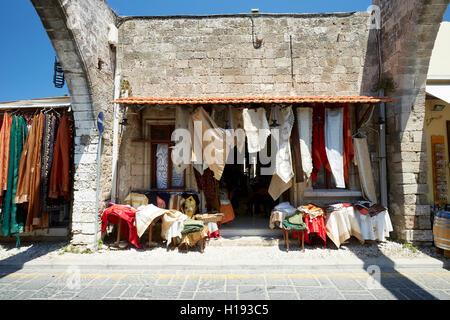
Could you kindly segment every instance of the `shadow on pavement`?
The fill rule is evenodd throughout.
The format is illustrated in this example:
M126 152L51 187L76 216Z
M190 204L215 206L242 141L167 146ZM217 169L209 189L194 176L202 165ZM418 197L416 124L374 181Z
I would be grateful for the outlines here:
M20 252L14 255L4 258L0 258L0 279L10 274L12 274L23 269L25 263L31 261L47 254L58 250L66 244L61 242L55 243L46 242L36 243L31 243L23 242L19 248ZM1 245L1 250L9 251L15 249L15 243L5 243ZM25 249L22 247L26 247L30 246L29 248Z

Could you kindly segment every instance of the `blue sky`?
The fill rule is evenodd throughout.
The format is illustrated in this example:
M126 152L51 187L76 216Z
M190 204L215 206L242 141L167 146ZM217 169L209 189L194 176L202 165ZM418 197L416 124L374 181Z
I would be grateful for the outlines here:
M1 0L0 5L0 27L2 39L0 54L0 102L44 97L61 96L69 93L66 86L59 90L53 86L53 66L55 53L41 22L34 8L29 0L19 0L9 1ZM369 0L348 0L344 1L326 0L255 0L251 1L233 0L222 1L200 0L164 0L107 0L108 4L120 15L159 15L249 13L252 8L259 8L260 12L267 13L304 13L327 12L363 11L373 2ZM450 22L450 8L443 19Z

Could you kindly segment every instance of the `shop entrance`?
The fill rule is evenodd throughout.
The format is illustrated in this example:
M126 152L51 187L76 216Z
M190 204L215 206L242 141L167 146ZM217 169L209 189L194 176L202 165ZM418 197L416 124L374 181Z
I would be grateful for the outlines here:
M262 235L266 233L271 233L269 226L270 215L273 208L280 200L274 201L268 192L272 176L259 174L263 165L258 161L254 164L250 164L248 152L244 159L244 163L238 163L237 158L238 152L236 148L234 150L235 161L231 164L226 164L220 184L220 191L226 192L231 203L235 214L235 219L230 223L225 224L220 226L221 234L227 236L231 233L244 236L249 235Z

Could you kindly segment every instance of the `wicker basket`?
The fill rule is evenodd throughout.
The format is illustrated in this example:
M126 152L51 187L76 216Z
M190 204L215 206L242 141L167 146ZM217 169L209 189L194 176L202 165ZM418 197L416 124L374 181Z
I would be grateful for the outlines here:
M218 213L214 214L198 214L194 215L194 219L197 220L201 220L205 223L215 222L216 223L222 221L225 215L222 213Z

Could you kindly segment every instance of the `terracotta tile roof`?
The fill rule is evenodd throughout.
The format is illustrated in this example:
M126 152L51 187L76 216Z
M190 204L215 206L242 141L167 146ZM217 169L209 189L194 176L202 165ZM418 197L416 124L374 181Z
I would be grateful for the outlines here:
M396 102L396 100L385 97L363 96L294 96L290 97L208 97L186 98L167 98L145 97L136 97L120 98L110 103L131 104L229 104L252 103L332 103L354 103L377 104L384 102Z

